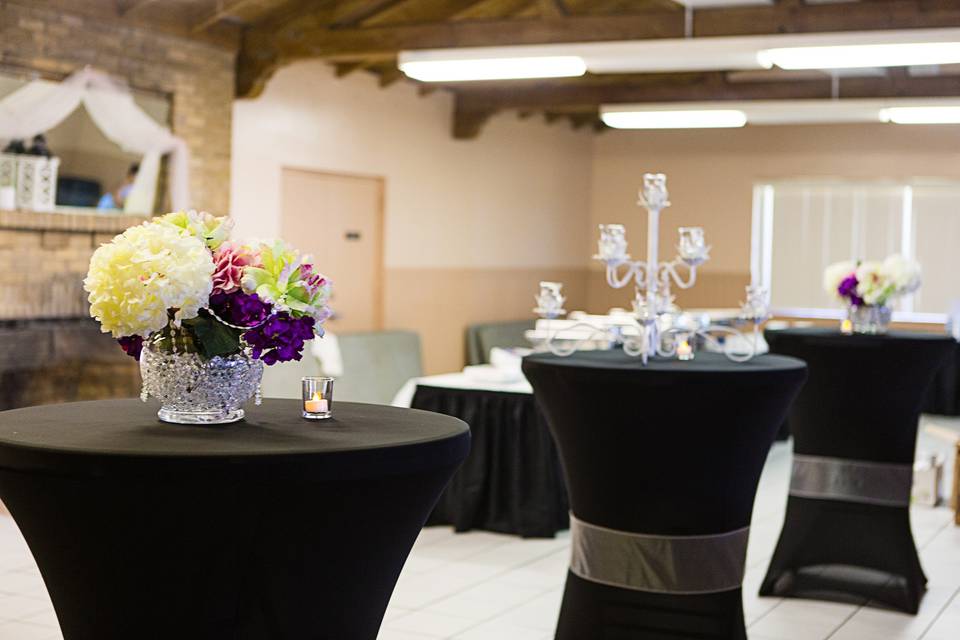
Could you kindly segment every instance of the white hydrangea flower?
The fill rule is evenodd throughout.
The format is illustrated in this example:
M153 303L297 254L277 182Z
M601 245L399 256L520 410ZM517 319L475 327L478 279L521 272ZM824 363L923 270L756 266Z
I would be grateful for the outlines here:
M893 295L898 296L907 294L917 290L921 284L921 267L916 261L908 260L896 253L885 260L880 269L882 277L895 289Z
M169 309L175 309L174 322L197 317L200 308L207 306L212 287L213 259L204 242L193 236L185 235L174 225L155 223L145 223L129 229L95 251L84 284L91 305L90 314L100 322L103 331L112 333L115 338L136 335L144 337L167 326Z
M183 233L192 234L207 245L211 250L215 250L230 237L233 226L233 220L227 217L218 217L204 211L189 210L169 213L156 219L155 222L169 225L182 229Z
M880 272L881 263L874 261L864 261L859 264L856 269L856 277L858 282L857 289L857 293L863 300L865 304L871 305L882 304L886 299L885 290L886 286L881 277Z
M855 271L857 266L855 262L851 261L842 261L830 265L825 269L823 279L823 285L825 292L834 297L839 299L838 288L841 282Z

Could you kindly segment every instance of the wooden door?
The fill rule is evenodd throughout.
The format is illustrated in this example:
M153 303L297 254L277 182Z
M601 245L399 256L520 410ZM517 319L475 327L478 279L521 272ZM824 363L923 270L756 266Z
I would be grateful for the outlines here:
M335 174L287 168L282 173L282 207L281 234L287 241L314 257L316 267L333 282L333 293L331 304L335 314L327 325L335 333L381 330L382 326L383 178Z

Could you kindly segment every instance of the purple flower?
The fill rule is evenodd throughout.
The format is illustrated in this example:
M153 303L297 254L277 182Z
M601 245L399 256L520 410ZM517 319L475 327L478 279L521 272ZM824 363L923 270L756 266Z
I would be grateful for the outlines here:
M143 345L143 338L137 335L126 337L120 337L117 341L126 354L138 360L139 360Z
M258 294L246 294L239 290L231 293L226 293L219 291L211 295L209 305L212 312L220 319L234 326L250 328L261 324L269 315L272 309L271 305L259 299Z
M851 274L842 280L838 286L838 292L840 296L849 299L851 303L856 306L861 306L864 302L863 298L858 295L857 291L858 281L855 274Z
M314 337L314 330L315 320L311 317L294 318L288 312L280 312L269 317L262 325L244 333L243 338L252 349L252 356L261 360L267 365L294 360L300 361L305 342Z

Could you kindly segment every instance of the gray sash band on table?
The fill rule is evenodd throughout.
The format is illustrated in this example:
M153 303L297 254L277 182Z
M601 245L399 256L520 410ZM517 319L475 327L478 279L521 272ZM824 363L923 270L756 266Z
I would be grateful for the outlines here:
M713 593L731 590L741 587L744 574L749 527L714 535L690 536L664 536L640 534L611 529L584 522L571 515L571 533L572 551L570 569L572 573L586 580L620 588L662 593L683 594Z
M888 506L909 506L913 475L912 465L883 463L824 457L795 455L789 494L801 497L855 502Z

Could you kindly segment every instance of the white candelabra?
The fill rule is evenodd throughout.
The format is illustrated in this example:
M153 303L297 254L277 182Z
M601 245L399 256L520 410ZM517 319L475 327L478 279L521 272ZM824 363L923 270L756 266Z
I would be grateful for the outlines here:
M746 361L756 355L760 324L767 318L766 291L759 287L747 287L747 301L742 304L739 319L754 323L753 340L746 340L744 335L732 327L711 324L701 325L681 321L671 290L672 285L689 290L696 282L697 267L709 259L710 247L705 244L703 229L699 227L680 227L676 258L668 262L659 262L659 220L661 212L670 205L665 174L645 174L637 203L647 209L648 217L646 260L632 260L628 252L624 225L617 224L601 224L596 259L606 264L606 282L617 290L633 282L636 290L633 308L636 331L602 329L583 323L565 327L563 332L586 332L586 336L578 340L563 339L555 331L546 340L547 349L559 355L569 355L586 341L608 340L621 343L626 354L641 357L645 365L651 355L693 359L691 341L697 335L734 361ZM552 320L564 314L560 282L542 282L535 312L543 318ZM745 340L719 342L715 334L725 334L729 337L736 336Z

